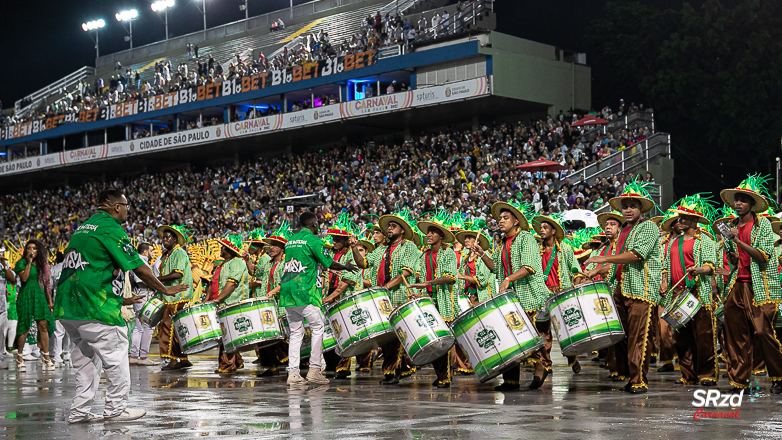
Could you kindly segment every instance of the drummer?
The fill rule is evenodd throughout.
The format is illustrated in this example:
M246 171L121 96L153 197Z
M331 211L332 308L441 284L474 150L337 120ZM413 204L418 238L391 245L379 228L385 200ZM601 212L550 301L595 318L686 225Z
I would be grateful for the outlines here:
M166 306L161 323L158 328L159 352L162 359L169 359L169 363L161 370L175 370L192 367L191 363L181 349L179 339L176 332L172 331L172 317L184 308L193 298L193 284L191 264L190 258L184 248L185 244L193 243L192 232L183 225L164 225L157 228L157 232L162 242L164 250L161 259L159 280L167 287L182 284L189 285L188 289L179 295L172 297L162 296Z
M774 248L775 236L769 219L757 215L768 209L767 191L765 185L766 177L750 176L737 187L723 190L720 195L725 203L734 207L738 217L730 222L733 238L724 241L728 257L735 270L731 271L729 286L723 293L726 345L729 354L728 375L734 392L740 392L750 386L750 377L754 356L760 351L772 381L771 394L782 394L782 353L773 328L779 305L782 300L782 291L776 265L767 263L775 253ZM753 337L757 339L760 350L753 348Z
M263 296L257 287L257 281L260 280L260 271L262 266L269 262L270 258L267 254L264 249L265 244L263 240L265 233L263 228L256 228L248 233L247 239L244 241L248 245L247 250L243 252L242 257L248 269L248 273L252 275L252 281L250 284L250 297L254 298ZM252 364L261 364L260 350L255 350L257 358Z
M215 303L221 308L237 303L249 297L249 274L246 263L239 258L242 254L242 240L241 235L227 234L219 240L221 247L221 257L224 261L221 266L215 269L210 287L211 291L210 297L216 296ZM233 373L244 367L242 356L238 352L231 354L226 353L221 341L219 348L218 368L214 373Z
M335 262L345 265L354 264L353 251L351 247L356 248L358 241L355 236L357 229L348 212L343 212L326 232L332 238L333 244L331 249L327 251ZM330 270L323 274L325 278L323 306L331 304L335 301L349 296L356 292L360 281L363 286L360 273L336 271ZM326 371L335 371L334 379L347 379L350 375L351 358L342 358L337 354L335 349L323 354L326 364ZM356 357L358 361L366 366L371 357L371 351Z
M675 225L680 233L669 245L663 264L660 292L664 296L672 286L671 296L665 295L664 304L669 304L687 289L700 299L701 307L690 321L673 333L674 345L679 358L679 364L682 377L677 381L677 385L693 385L699 382L703 386L716 386L718 378L718 368L715 350L716 346L716 336L713 330L716 324L712 313L713 309L711 285L711 276L714 272L714 262L716 258L716 245L712 239L698 231L698 223L711 223L703 214L713 209L706 197L696 196L689 196L683 198L668 210L679 218Z
M540 245L541 261L546 286L550 295L555 295L561 291L581 283L584 279L579 263L575 259L574 252L571 246L563 242L565 235L564 229L561 225L559 216L552 215L538 215L533 218L533 227L543 241ZM537 321L535 325L539 333L545 340L544 352L542 361L547 371L551 372L552 366L550 353L552 345L552 339L550 320ZM581 372L581 366L576 356L567 356L568 364L576 375Z
M444 243L452 243L456 240L453 234L446 225L449 214L445 211L440 211L429 221L420 221L416 224L420 230L427 231L425 238L429 249L422 253L418 260L416 276L421 282L411 285L410 289L421 289L422 295L433 297L443 320L447 323L451 322L460 312L458 302L458 292L455 292L457 271L456 257L453 251L444 246ZM437 377L432 385L438 388L447 388L451 385L450 366L450 351L432 362Z
M614 345L618 374L630 378L623 390L636 394L645 393L649 390L646 379L651 354L647 348L650 338L652 308L657 307L660 302L659 287L661 276L661 265L659 241L659 230L653 222L642 220L641 215L654 209L654 203L648 193L639 182L634 181L626 186L622 194L608 201L614 209L621 210L625 221L619 234L614 254L609 256L592 256L587 263L613 263L608 282L615 283L614 302L621 321L627 335L626 339Z
M380 244L364 258L358 251L354 252L354 258L358 267L371 269L375 276L374 285L388 289L389 295L393 309L408 301L408 291L402 279L412 279L418 259L419 252L413 241L412 217L406 207L405 210L382 216L378 222L380 229L386 231L387 243ZM413 374L416 370L408 356L404 352L399 339L395 339L381 347L384 356L383 367L383 373L385 377L380 383L384 385L391 385L398 384L400 379Z
M526 211L532 213L534 209L529 205L522 205L512 199L511 201L494 203L491 208L492 215L498 222L503 235L502 242L493 254L487 254L479 243L473 244L473 251L477 253L487 267L494 272L498 280L502 278L499 291L514 290L521 305L529 316L530 320L534 323L537 310L543 306L546 295L546 290L539 250L536 240L529 231L529 223L524 213ZM530 356L534 366L534 378L528 388L536 389L543 385L548 373L542 361L544 348L542 348ZM520 389L520 367L515 367L503 372L503 384L495 387L495 391L516 391Z
M717 227L719 223L729 221L736 218L736 213L731 207L724 205L715 215L716 219L712 222L712 230L715 235L715 240L717 243L717 264L715 271L714 284L716 285L714 289L715 295L714 301L723 306L723 297L727 296L724 292L726 287L730 285L730 277L733 266L728 257L724 240ZM724 318L722 322L718 322L717 330L719 343L721 348L720 355L727 366L729 363L729 354L726 348ZM722 377L727 379L727 372Z
M269 261L257 264L255 281L250 284L250 289L254 288L255 297L279 298L280 285L284 270L285 255L284 250L291 233L288 221L283 221L282 225L276 230L270 233L268 237L262 239L264 244L268 246ZM263 377L279 375L279 365L287 362L287 342L284 341L259 349L260 368L267 370L259 376ZM285 310L278 305L277 312L278 319L285 315Z
M366 258L366 255L374 250L377 247L373 241L360 237L356 248L363 257ZM363 288L369 288L373 286L373 279L376 279L376 276L373 276L373 269L362 269L360 273L360 277L362 281Z
M652 360L659 350L659 361L661 365L657 369L657 373L674 372L674 367L673 363L676 358L676 351L673 338L673 330L667 322L660 317L664 311L664 307L660 304L653 312L652 322L653 326L651 350L652 348ZM677 224L679 217L675 213L668 211L661 219L659 223L661 240L660 239L661 259L664 261L666 255L668 255L671 242L681 234Z
M461 289L469 298L472 304L475 305L492 297L495 292L495 287L491 282L491 272L479 256L473 249L476 242L477 241L482 249L489 249L490 242L487 236L483 233L482 228L485 224L484 220L479 220L475 222L470 222L462 229L455 233L455 237L458 242L462 244L467 253L464 258L457 278L462 285Z

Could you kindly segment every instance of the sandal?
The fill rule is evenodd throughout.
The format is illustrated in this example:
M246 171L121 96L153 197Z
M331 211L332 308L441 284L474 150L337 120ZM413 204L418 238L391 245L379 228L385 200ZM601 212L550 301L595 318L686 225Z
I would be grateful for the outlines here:
M26 372L26 366L23 359L21 355L17 355L17 361L16 359L17 365L17 371L20 372Z

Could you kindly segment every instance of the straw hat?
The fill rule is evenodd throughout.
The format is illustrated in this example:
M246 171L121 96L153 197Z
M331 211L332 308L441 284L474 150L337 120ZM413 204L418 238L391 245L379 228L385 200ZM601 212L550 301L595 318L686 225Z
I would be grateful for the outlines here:
M523 204L511 199L509 202L497 202L492 205L491 212L495 220L499 220L501 211L504 210L508 210L518 219L521 230L529 230L529 223L526 215L531 215L534 211L531 205Z
M755 201L755 205L751 208L754 213L760 213L767 210L769 206L767 198L768 194L766 183L770 180L770 176L750 175L741 182L737 188L725 189L720 192L720 196L725 203L729 206L734 207L735 195L740 193L749 196Z
M640 202L641 206L641 212L646 213L650 211L654 208L655 204L643 184L636 180L635 180L628 184L620 195L610 199L609 203L611 207L618 211L622 211L622 202L625 200L635 200Z

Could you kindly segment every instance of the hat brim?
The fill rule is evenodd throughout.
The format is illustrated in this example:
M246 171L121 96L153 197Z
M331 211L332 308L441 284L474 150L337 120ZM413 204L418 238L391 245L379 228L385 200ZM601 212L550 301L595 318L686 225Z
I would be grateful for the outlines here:
M664 216L654 216L650 218L650 220L659 226L662 221L664 218Z
M523 231L529 230L529 223L528 221L521 211L512 205L506 202L497 202L492 205L491 210L492 215L496 221L500 219L500 212L505 209L513 213L514 217L516 217L519 222L519 226Z
M697 217L698 219L698 223L709 225L710 221L704 216L700 214L696 214L680 210L677 208L672 208L674 209L669 209L669 211L678 215L684 215L688 216Z
M606 223L609 219L613 219L617 221L621 226L625 221L624 217L616 213L612 212L606 213L601 213L597 215L599 226L600 224L601 229L605 230Z
M268 245L270 246L275 245L279 247L284 248L287 242L277 238L272 237L268 237L263 239L264 244Z
M780 230L782 230L782 221L772 221L771 223L772 229L774 233L779 234Z
M725 189L720 192L720 196L724 203L731 207L734 207L735 195L741 193L749 196L754 199L756 203L752 208L752 212L759 213L766 211L769 206L768 202L765 197L750 191L735 188L733 189Z
M186 242L185 238L182 233L171 227L167 225L162 225L157 228L157 234L162 240L162 236L165 231L169 231L173 233L177 238L177 242L180 246L184 246L185 242Z
M577 261L581 262L583 260L588 258L591 254L591 250L582 250L578 251L574 251L574 257L575 257Z
M673 216L666 219L661 223L660 227L663 231L667 232L671 232L672 230L673 225L678 219L678 214L677 216Z
M698 231L706 235L711 239L714 240L714 237L712 233L708 231L704 228L698 228Z
M455 235L456 240L464 246L465 238L470 235L474 235L478 241L480 246L484 250L489 250L490 242L488 238L482 233L478 231L464 230L458 230Z
M559 241L564 240L565 236L565 232L562 226L560 225L549 216L542 215L538 215L533 218L532 226L539 236L540 234L542 223L547 223L554 227L555 231L555 238Z
M367 252L368 253L372 252L376 247L376 245L370 241L368 240L359 240L359 244L365 248Z
M418 229L422 231L425 235L428 231L431 226L442 232L443 238L443 243L454 243L456 240L454 234L450 230L443 226L433 222L429 221L419 221L417 224Z
M411 226L406 221L399 217L395 215L384 215L378 221L380 225L382 231L388 231L388 223L393 222L399 224L403 228L404 232L404 238L408 240L413 240L413 231Z
M242 250L241 249L237 249L233 244L223 239L219 240L220 245L225 247L237 255L241 255L242 254Z
M641 213L645 213L649 212L654 208L655 204L652 200L644 197L628 196L618 196L609 200L609 205L617 211L622 211L622 201L626 199L639 201L641 204Z
M346 231L342 230L338 230L330 229L332 230L328 230L326 234L331 236L346 237L351 237L349 236L353 235Z

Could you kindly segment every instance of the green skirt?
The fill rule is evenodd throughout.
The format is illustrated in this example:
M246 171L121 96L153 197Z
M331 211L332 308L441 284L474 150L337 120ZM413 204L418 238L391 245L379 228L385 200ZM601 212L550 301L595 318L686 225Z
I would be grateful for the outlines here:
M7 311L7 320L18 320L18 317L16 305L16 289L9 286L8 288L7 303L8 306Z
M16 304L16 309L18 317L17 330L17 337L29 331L31 325L35 322L44 320L48 322L47 329L50 337L54 332L55 326L53 316L49 308L44 291L38 286L37 281L33 283L27 283L20 291L17 297Z

